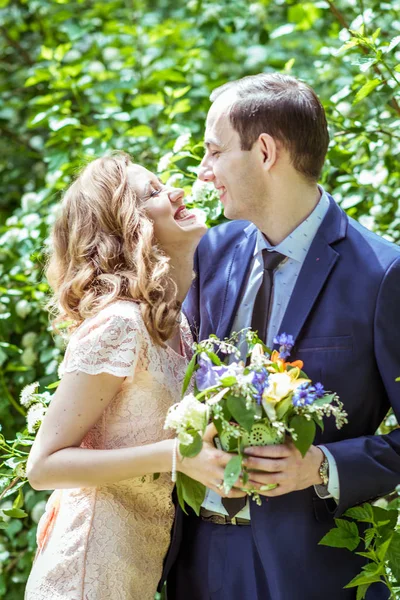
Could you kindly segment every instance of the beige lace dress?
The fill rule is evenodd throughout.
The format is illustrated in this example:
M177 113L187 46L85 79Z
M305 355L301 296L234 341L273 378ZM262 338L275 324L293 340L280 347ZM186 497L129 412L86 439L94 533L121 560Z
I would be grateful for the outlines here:
M153 600L162 570L163 559L168 548L174 512L171 496L173 485L169 474L165 473L155 480L152 475L94 488L56 490L49 499L46 510L38 525L38 550L25 592L25 600ZM105 372L125 378L120 390L97 423L84 439L80 446L93 449L108 449L145 445L171 437L172 432L162 428L168 408L179 399L184 374L191 351L191 334L185 319L181 326L182 356L168 347L164 349L153 343L143 323L138 306L130 301L118 301L100 311L98 315L86 320L71 336L65 356L65 372L78 370L91 374Z

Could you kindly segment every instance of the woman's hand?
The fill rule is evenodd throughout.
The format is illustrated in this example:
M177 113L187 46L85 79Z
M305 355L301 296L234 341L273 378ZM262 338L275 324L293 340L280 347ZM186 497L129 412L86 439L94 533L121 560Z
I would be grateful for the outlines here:
M192 458L182 457L178 450L177 465L177 470L197 481L203 484L208 488L213 490L222 497L236 498L245 496L246 492L234 488L226 495L223 490L224 469L232 457L232 455L216 448L213 440L218 433L214 424L210 423L207 427L206 431L203 437L203 445L202 449L198 455Z

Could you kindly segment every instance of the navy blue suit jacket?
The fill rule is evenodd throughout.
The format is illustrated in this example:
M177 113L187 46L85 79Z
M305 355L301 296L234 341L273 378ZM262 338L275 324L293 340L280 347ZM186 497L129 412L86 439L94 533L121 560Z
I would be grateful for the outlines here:
M343 586L359 572L364 560L347 551L318 546L318 542L334 524L333 518L339 516L349 507L389 493L400 483L400 428L384 436L373 435L391 406L400 421L400 383L394 382L400 373L400 248L373 234L348 217L330 196L330 207L314 239L296 283L279 331L292 334L296 342L290 358L304 360L304 369L313 381L321 381L327 389L338 393L348 414L348 424L338 431L331 418L327 420L324 432L319 432L315 444L323 443L331 452L337 463L340 487L340 502L319 499L312 488L263 501L261 508L251 501L251 522L252 530L274 600L309 600L313 598L335 600L355 597L354 590L343 591ZM233 221L211 229L201 241L195 257L196 277L184 305L192 330L198 339L203 339L214 333L221 338L229 336L253 254L256 238L256 226L245 221ZM169 560L173 559L174 549L179 543L180 514L179 510ZM367 599L387 598L386 593L372 586Z

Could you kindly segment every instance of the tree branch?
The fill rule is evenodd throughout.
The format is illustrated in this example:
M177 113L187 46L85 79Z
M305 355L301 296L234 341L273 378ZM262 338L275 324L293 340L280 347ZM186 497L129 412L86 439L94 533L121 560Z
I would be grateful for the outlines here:
M329 6L332 13L338 21L342 27L346 29L351 35L350 27L342 13L339 11L332 0L327 0ZM400 106L395 98L393 97L387 102L400 116ZM374 65L373 68L377 76L381 79L382 83L385 83L385 78L382 73L378 65ZM368 55L369 53L368 49L363 46L359 46L364 54Z

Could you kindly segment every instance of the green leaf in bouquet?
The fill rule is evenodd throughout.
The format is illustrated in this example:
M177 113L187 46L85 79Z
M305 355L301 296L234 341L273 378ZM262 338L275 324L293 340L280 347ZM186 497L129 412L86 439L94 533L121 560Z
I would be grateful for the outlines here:
M181 507L187 515L185 508L185 503L189 505L199 517L200 512L200 508L204 500L206 489L204 485L192 479L188 476L180 472L177 475L177 486L178 500Z
M324 431L324 423L322 418L315 414L313 416L312 414L313 421L314 419L315 424L319 426L322 432Z
M204 350L207 355L215 365L220 366L221 366L222 362L220 358L213 352L209 350Z
M357 525L353 522L342 519L334 519L337 527L332 529L320 540L319 545L324 545L339 548L346 548L351 551L354 551L360 543L360 539Z
M239 477L242 470L242 455L238 454L233 456L226 466L224 472L224 490L227 494L232 488L235 483Z
M290 395L285 398L284 398L275 406L276 416L278 421L281 421L284 416L289 412L289 410L293 408L292 397L291 393Z
M245 399L237 396L228 395L226 399L226 404L228 409L231 413L236 422L249 432L250 432L254 422L254 418L255 414L254 410L247 408Z
M236 383L237 382L236 377L232 376L226 376L228 377L220 378L220 380L221 384L225 387L230 387Z
M196 365L196 362L197 354L195 353L189 363L187 367L183 382L182 393L183 397L188 387Z
M194 457L200 452L202 448L203 442L202 438L197 431L188 431L193 436L193 440L191 444L187 445L181 444L179 446L179 451L183 457L190 458Z
M324 396L321 398L317 398L317 399L313 401L313 406L323 406L332 402L336 395L335 393L331 393L333 394L328 394Z
M289 424L291 428L293 428L296 434L297 438L292 440L295 446L300 452L304 459L304 457L312 444L314 440L316 431L316 426L314 420L307 420L304 416L298 415L294 415Z

